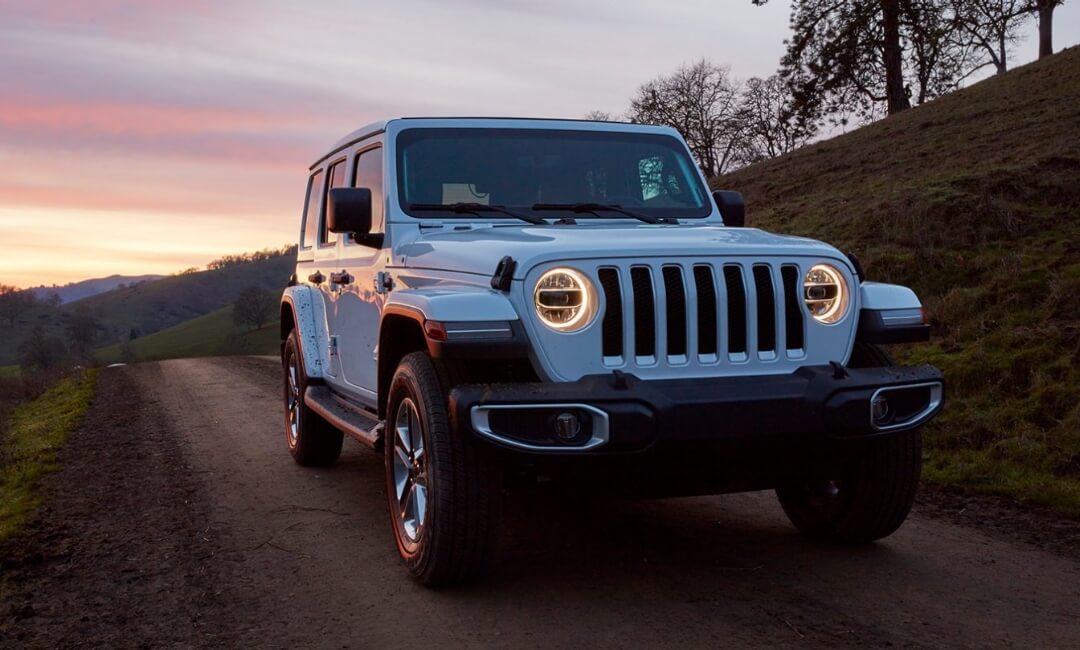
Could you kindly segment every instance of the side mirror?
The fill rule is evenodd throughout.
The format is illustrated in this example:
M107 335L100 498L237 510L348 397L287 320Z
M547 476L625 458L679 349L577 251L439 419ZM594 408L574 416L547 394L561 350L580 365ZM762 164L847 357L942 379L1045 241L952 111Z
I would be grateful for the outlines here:
M714 200L721 214L725 226L730 227L743 227L745 224L745 202L740 192L719 190L712 193Z
M370 233L372 225L372 198L370 189L364 188L336 188L330 190L328 204L326 210L327 230L334 233L348 233L362 235Z

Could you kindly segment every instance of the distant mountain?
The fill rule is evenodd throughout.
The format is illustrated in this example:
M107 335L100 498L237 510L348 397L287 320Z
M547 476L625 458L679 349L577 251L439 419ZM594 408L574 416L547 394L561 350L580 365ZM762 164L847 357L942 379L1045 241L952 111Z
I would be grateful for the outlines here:
M162 279L163 275L148 274L136 276L113 275L103 278L98 278L75 282L60 286L47 287L43 286L30 288L39 300L46 300L51 293L56 293L59 297L62 305L68 303L116 289L122 286L130 286L134 284Z

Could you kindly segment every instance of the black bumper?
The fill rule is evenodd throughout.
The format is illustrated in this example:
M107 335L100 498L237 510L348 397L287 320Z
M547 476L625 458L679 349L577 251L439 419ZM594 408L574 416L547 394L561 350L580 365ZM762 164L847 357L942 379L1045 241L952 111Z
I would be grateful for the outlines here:
M471 433L513 451L535 455L611 455L644 451L654 447L689 446L701 442L737 453L741 449L780 454L812 449L831 442L891 435L923 424L940 410L943 392L942 374L932 366L853 369L836 366L808 366L788 375L643 381L629 374L594 375L569 383L466 385L455 388L450 395L451 418L456 431ZM578 435L569 440L558 438L574 431L564 423L567 417L581 422ZM880 405L876 420L871 400L877 395L885 397L885 407Z

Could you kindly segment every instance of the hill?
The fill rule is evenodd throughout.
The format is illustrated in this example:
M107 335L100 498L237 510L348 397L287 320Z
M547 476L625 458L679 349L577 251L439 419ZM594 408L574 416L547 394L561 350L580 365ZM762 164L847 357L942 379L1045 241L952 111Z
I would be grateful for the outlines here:
M221 309L233 303L240 291L249 286L256 286L269 291L282 291L295 266L295 252L255 260L233 263L213 270L185 273L106 292L54 308L42 305L22 314L14 328L0 322L0 365L16 363L19 345L27 338L34 327L40 325L47 334L65 340L68 323L76 313L88 313L98 321L97 344L101 347L148 335Z
M61 303L68 303L129 285L161 279L163 275L146 275L132 276L113 275L103 278L97 278L70 283L65 285L48 287L44 286L30 288L39 300L46 300L52 292L59 296Z
M949 398L943 414L927 431L926 478L940 484L1003 494L1080 515L1080 48L1073 48L852 132L716 179L713 186L744 192L751 226L821 239L858 254L871 279L908 284L917 290L929 312L935 332L931 344L895 351L906 362L932 362L945 372Z
M132 341L100 349L95 356L103 364L119 362L144 361L178 358L240 354L275 355L279 353L279 326L277 320L255 331L234 326L232 319L232 305Z

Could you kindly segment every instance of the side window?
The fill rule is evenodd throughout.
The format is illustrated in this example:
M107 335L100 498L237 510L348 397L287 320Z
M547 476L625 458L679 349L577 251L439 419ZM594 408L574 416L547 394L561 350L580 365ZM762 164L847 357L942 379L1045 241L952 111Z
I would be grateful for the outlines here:
M330 167L329 176L329 182L326 188L326 196L324 200L324 206L329 206L329 190L336 188L345 187L346 160L344 159L335 163ZM327 230L326 220L323 219L319 228L319 240L320 246L332 245L336 243L338 237L337 233L332 233ZM327 209L324 207L324 214Z
M361 188L370 188L372 196L372 232L377 233L384 232L384 213L382 159L382 147L377 147L362 152L356 157L354 187Z
M310 176L307 194L307 203L305 207L302 248L308 248L312 247L316 239L317 230L320 219L320 209L323 192L323 171L321 170Z

